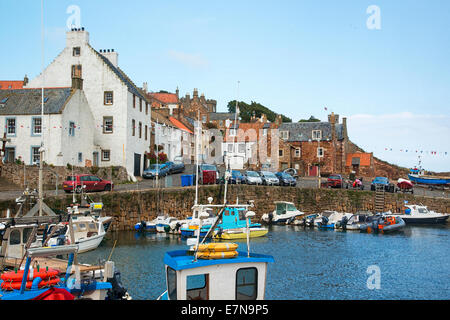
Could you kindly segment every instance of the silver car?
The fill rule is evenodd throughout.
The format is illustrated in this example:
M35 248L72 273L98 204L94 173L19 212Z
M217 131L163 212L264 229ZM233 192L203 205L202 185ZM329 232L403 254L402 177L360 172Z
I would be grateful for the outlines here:
M262 179L259 174L255 171L246 171L244 175L245 177L245 183L251 185L251 184L260 185L263 183Z
M266 185L279 185L279 180L277 176L273 173L268 171L262 171L258 173L261 176L263 184Z

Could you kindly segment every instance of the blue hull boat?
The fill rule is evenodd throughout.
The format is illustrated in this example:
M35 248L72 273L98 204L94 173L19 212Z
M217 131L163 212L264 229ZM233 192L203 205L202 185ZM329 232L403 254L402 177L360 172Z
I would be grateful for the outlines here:
M413 183L431 185L450 185L450 178L445 177L441 177L435 176L437 177L429 176L422 176L418 175L408 174L408 177Z

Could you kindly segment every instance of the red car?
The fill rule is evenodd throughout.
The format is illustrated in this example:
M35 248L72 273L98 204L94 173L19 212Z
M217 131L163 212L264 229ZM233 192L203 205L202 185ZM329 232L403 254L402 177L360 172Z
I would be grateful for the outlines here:
M74 191L74 189L76 193L81 193L82 188L85 186L84 191L109 191L113 190L113 183L110 181L102 179L94 175L84 174L79 174L81 175L68 176L66 180L63 184L63 188L65 192L69 193Z
M337 174L334 174L329 176L327 181L327 185L330 189L330 187L343 188L344 186L344 180L342 176Z

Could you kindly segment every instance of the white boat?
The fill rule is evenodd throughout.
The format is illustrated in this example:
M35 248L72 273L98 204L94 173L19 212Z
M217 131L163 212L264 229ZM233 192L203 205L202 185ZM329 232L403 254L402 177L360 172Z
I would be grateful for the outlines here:
M160 233L169 233L169 232L171 229L171 224L175 223L179 220L177 218L173 217L166 217L168 216L164 217L158 221L154 221L155 224L156 222L156 231Z
M369 212L361 212L351 215L344 227L342 228L346 230L351 230L360 231L360 229L361 225L365 225L367 222L369 217L373 216L373 213Z
M404 213L398 214L392 214L392 216L399 217L403 219L406 224L440 224L446 222L450 215L445 213L439 213L429 210L427 206L421 205L416 205L405 205Z
M75 242L78 246L78 253L81 253L96 249L100 244L106 234L102 222L93 217L89 215L83 216L72 216L73 233L74 233ZM56 237L51 238L48 242L49 245L71 244L70 228L67 228L63 238L64 243L60 243L61 239L62 238Z
M274 211L267 214L263 214L261 220L267 223L272 224L288 224L292 223L295 219L295 217L299 216L304 215L304 212L299 211L292 202L279 201L275 201L276 207Z

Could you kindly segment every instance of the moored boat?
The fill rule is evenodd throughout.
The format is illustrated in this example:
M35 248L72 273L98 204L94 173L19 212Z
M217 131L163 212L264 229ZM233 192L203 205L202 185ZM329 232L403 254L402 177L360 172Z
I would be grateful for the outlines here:
M269 224L289 224L293 222L295 218L299 216L304 215L304 213L298 210L292 202L279 201L275 201L275 205L276 207L274 211L269 213L263 214L261 220Z
M450 215L448 214L439 213L428 210L427 206L421 205L414 205L416 204L408 205L405 204L403 213L399 214L391 214L396 217L400 217L404 220L406 224L441 224L446 222Z

